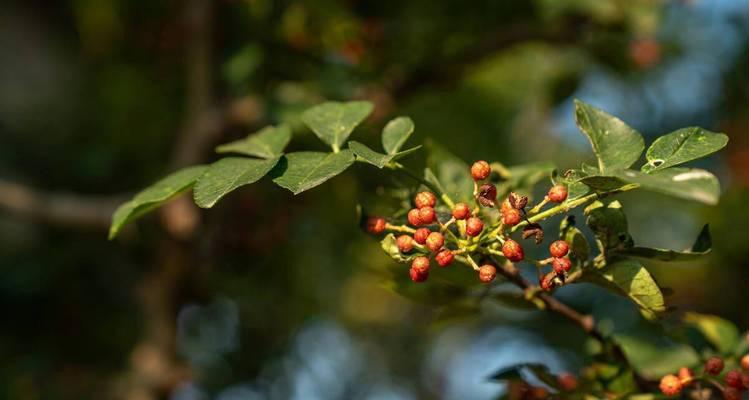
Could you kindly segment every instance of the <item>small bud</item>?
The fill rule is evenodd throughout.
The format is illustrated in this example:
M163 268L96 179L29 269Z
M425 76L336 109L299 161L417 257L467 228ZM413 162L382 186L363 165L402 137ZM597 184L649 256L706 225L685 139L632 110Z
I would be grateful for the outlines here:
M434 207L436 204L436 197L433 193L426 191L417 194L414 199L414 203L416 208L420 209L424 207Z
M725 400L741 400L742 395L741 390L738 389L733 387L728 387L723 390L723 396Z
M572 374L567 372L563 372L557 377L557 381L560 388L564 391L570 392L576 390L578 386L578 380L576 376Z
M562 185L555 185L549 190L547 195L550 201L557 203L562 203L567 199L568 193L566 186Z
M398 248L401 253L405 254L410 253L413 249L413 240L411 236L405 235L401 235L397 237L396 242Z
M724 367L724 363L722 359L718 357L713 356L706 361L704 366L705 372L711 375L719 375L722 371Z
M554 258L552 261L552 266L554 270L558 275L562 275L567 272L571 269L571 261L567 258Z
M521 216L520 212L516 209L512 209L502 214L503 224L510 227L517 225L521 220Z
M413 237L414 239L417 243L422 245L426 243L426 240L428 236L431 232L428 228L418 228L414 233Z
M527 239L532 236L535 238L535 244L539 244L543 241L544 233L543 228L539 224L535 223L530 224L525 226L522 231L522 238Z
M444 236L439 232L433 232L428 235L426 241L426 245L432 252L436 252L441 249L444 244Z
M454 255L452 251L447 249L443 249L436 254L435 259L440 267L445 267L451 264L454 258Z
M366 228L367 232L374 234L380 234L385 231L386 226L386 222L384 218L378 217L370 217L367 219Z
M550 245L549 250L552 257L561 258L568 254L569 246L566 241L562 240L557 240Z
M424 271L419 271L413 268L412 267L409 271L410 277L411 280L416 283L420 283L426 281L428 278L429 272L428 270Z
M470 217L466 222L466 235L473 237L478 236L483 230L483 223L480 218L474 217Z
M429 271L430 263L429 258L423 256L419 256L417 257L416 257L412 260L411 269L415 270L420 273L427 272Z
M497 190L495 185L488 183L480 186L478 193L478 200L480 204L486 207L494 207L495 202L497 195Z
M554 272L550 272L542 277L539 282L540 287L545 291L549 291L554 288L554 281L556 277L556 275Z
M407 216L408 222L413 226L419 226L423 224L419 216L419 209L412 209L408 212Z
M430 224L436 221L436 216L434 208L430 207L424 207L419 209L418 210L419 220L424 224Z
M740 363L742 368L747 371L749 371L749 354L747 354L743 356Z
M682 390L682 386L681 382L677 376L670 374L665 376L661 379L659 387L662 393L667 396L675 396L679 394Z
M457 220L463 220L471 216L471 212L470 208L467 204L463 203L459 203L457 204L456 204L452 211L452 216Z
M511 239L507 239L502 246L502 252L505 257L509 260L515 262L521 261L524 257L524 253L522 248L519 243Z
M481 160L475 162L470 168L473 179L477 181L483 180L489 177L491 170L490 165L485 161Z
M525 196L519 195L513 192L511 192L508 198L508 200L511 206L515 209L519 210L525 208L528 202L528 198Z
M692 371L688 368L684 367L681 367L678 372L678 376L682 384L685 385L691 382L694 376Z
M479 269L479 280L484 283L488 283L494 280L496 277L497 272L496 267L490 264L484 264Z
M734 387L738 389L744 389L742 380L743 376L739 370L732 370L727 373L724 378L725 383L729 386Z

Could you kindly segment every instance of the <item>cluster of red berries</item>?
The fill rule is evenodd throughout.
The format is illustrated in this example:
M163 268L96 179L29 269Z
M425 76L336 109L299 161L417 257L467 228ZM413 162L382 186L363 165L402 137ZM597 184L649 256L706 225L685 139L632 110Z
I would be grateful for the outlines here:
M741 370L737 369L729 371L723 376L724 386L717 385L718 389L722 391L724 399L729 400L740 400L743 392L749 389L749 353L740 360ZM681 393L682 390L698 379L694 375L688 368L682 366L677 375L670 374L665 376L661 379L659 387L662 393L667 396L675 396ZM705 362L703 375L719 376L723 370L725 365L723 360L719 357L711 357Z
M567 257L569 252L569 246L567 242L563 240L557 240L549 246L551 257L544 261L552 263L552 271L543 276L540 280L540 285L543 290L550 291L556 284L556 282L563 282L566 275L571 269L572 265L571 260Z

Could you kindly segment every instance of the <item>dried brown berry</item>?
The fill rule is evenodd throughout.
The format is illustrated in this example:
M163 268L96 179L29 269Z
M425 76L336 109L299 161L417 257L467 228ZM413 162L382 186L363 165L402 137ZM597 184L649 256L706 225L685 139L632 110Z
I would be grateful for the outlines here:
M412 237L407 235L401 235L397 237L396 242L398 248L400 252L405 254L412 251L414 246Z
M474 217L470 217L466 222L466 235L473 237L478 236L483 230L483 223L480 218Z
M454 255L452 251L447 249L444 249L440 251L435 255L435 259L440 267L445 267L451 264L454 258Z
M480 186L478 190L478 200L480 204L486 207L494 207L495 202L497 195L497 190L495 185L488 183Z
M491 172L491 166L485 161L481 160L475 162L471 167L471 174L474 180L479 181L488 178Z
M426 191L417 194L414 199L414 203L417 208L430 207L434 207L436 204L436 197L433 193Z
M523 228L522 233L522 238L527 239L533 235L536 244L540 244L543 240L544 236L544 232L542 227L536 223L531 223Z
M471 213L470 208L467 204L463 203L459 203L454 206L454 207L452 211L452 216L457 220L463 220L469 217L470 217Z
M525 196L520 195L513 192L511 192L508 198L508 200L511 206L515 209L519 210L525 208L528 202L528 198Z
M496 278L497 273L496 266L489 264L484 264L479 269L479 280L484 283L488 283L492 281Z
M386 222L384 218L378 217L371 217L367 219L366 228L369 233L376 234L380 234L385 231L386 226Z
M521 261L524 257L524 253L522 248L520 244L515 241L511 239L507 239L502 246L502 252L505 257L509 260L515 262Z
M428 228L418 228L414 233L413 237L414 239L417 243L422 245L426 243L426 240L428 236L431 232Z

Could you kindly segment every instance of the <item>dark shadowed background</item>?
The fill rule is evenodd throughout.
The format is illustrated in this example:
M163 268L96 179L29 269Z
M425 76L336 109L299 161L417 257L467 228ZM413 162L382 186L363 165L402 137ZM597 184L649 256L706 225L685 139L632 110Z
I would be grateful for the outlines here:
M479 158L511 164L549 159L565 170L593 157L586 140L573 126L572 98L580 98L628 121L650 140L683 126L697 125L730 135L728 148L698 165L716 171L725 191L719 206L705 206L652 194L622 196L636 243L657 247L687 248L704 223L711 223L715 250L705 261L650 266L660 284L674 290L667 304L732 319L743 331L749 328L749 238L749 2L738 0L585 0L449 1L98 0L11 0L0 3L0 393L2 399L417 399L491 399L501 394L502 386L485 378L500 367L521 361L541 361L555 371L575 370L585 363L585 340L578 328L540 312L525 312L487 303L474 313L449 313L444 306L407 300L382 285L377 270L393 262L357 227L356 204L375 206L391 176L359 165L320 187L296 196L266 180L232 194L210 211L199 210L185 196L127 228L116 241L106 241L112 209L138 190L178 167L215 160L214 145L242 137L268 124L285 122L294 126L293 150L324 147L300 122L300 111L324 100L368 99L377 110L352 137L366 143L377 143L382 125L395 115L410 115L416 124L414 144L429 138L469 162ZM613 329L641 324L634 309L624 300L585 287L562 289L558 295Z

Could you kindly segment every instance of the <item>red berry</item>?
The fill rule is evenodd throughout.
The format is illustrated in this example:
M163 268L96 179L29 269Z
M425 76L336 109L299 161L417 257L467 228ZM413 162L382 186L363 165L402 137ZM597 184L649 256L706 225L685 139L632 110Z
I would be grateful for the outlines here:
M542 289L546 291L550 291L554 286L554 282L555 274L556 273L552 272L545 275L540 279L539 284Z
M507 199L502 202L500 211L503 215L509 210L513 210L514 208L509 201L509 199Z
M411 269L421 273L427 272L429 271L430 263L429 258L423 256L420 256L416 257L412 260Z
M719 375L724 367L724 363L722 359L718 357L714 356L706 360L704 368L706 373L713 375Z
M474 180L478 181L488 178L491 172L491 166L485 161L481 160L475 162L471 167L471 174Z
M466 235L473 237L478 236L483 230L483 223L480 218L474 217L470 217L466 222Z
M433 232L428 235L426 242L426 246L433 252L437 252L440 248L441 249L444 244L444 237L441 233L437 232Z
M509 226L514 226L518 224L521 220L521 216L520 212L516 209L510 209L503 213L503 221L504 225Z
M369 233L376 234L381 234L385 230L386 226L386 222L384 218L378 217L369 217L366 224L366 228Z
M425 191L426 192L421 192L416 195L414 199L415 206L420 209L424 207L434 207L436 204L436 197L433 193Z
M528 398L531 400L545 400L549 398L549 393L547 389L542 387L532 387L529 389Z
M749 374L744 374L742 377L742 382L745 388L748 389L749 389Z
M552 266L555 272L559 275L561 275L567 272L571 269L571 261L567 258L554 258L552 261Z
M738 389L743 389L743 384L742 380L743 376L741 372L737 370L732 370L727 373L724 378L725 383L729 386L734 387Z
M415 226L419 226L423 224L420 218L419 214L419 209L412 209L408 212L407 217L408 221L411 225Z
M563 202L567 199L568 193L566 186L560 185L555 185L549 190L547 195L550 201L557 203Z
M436 218L435 211L433 207L423 207L418 210L419 219L422 223L423 224L430 224L434 222Z
M742 395L740 390L736 388L732 387L726 387L723 392L723 396L725 400L741 400Z
M494 280L496 276L497 271L495 266L488 264L484 264L479 269L479 280L484 283L488 283Z
M507 239L502 246L502 252L505 257L509 260L515 262L521 261L524 257L524 253L522 248L519 243L511 239Z
M400 252L405 254L411 252L413 249L413 240L411 236L405 235L401 235L397 237L396 242L398 248Z
M437 262L441 267L445 267L449 265L453 261L454 257L454 255L452 251L447 249L442 250L436 254L435 259Z
M423 282L427 280L429 274L428 270L423 271L419 271L413 268L409 269L410 279L414 282L418 283Z
M670 374L665 376L661 379L659 387L663 394L667 396L673 396L677 395L681 392L682 388L682 384L678 377L674 375Z
M678 372L678 376L681 382L685 385L692 381L693 377L693 373L690 369L685 367L681 367Z
M560 388L565 391L574 391L578 386L578 380L576 376L572 374L567 372L563 372L558 376L557 380Z
M569 250L569 246L566 241L562 240L557 240L551 244L549 248L550 254L554 257L559 258L563 257L567 254Z
M470 209L468 205L464 203L459 203L457 204L456 204L452 211L452 216L457 220L463 220L469 217L471 213Z
M425 244L426 240L428 236L431 232L428 228L418 228L414 233L413 237L415 241L419 244Z
M741 366L744 370L749 371L749 354L748 354L744 356L743 356L740 362Z

